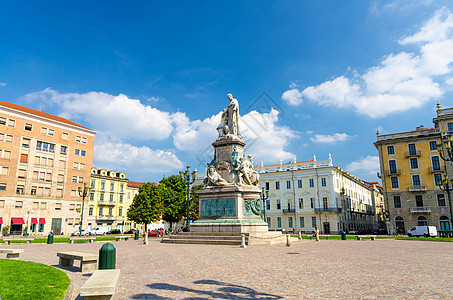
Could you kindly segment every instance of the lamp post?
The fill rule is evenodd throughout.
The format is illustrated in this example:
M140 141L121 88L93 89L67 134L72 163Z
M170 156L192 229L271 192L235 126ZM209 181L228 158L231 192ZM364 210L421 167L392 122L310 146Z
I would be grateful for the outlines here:
M190 185L194 183L197 172L196 170L191 173L193 174L190 174L190 166L187 166L186 170L183 174L183 172L179 172L180 177L183 179L187 187L187 218L186 229L188 233L190 230L190 217L189 213L190 209Z
M90 193L91 189L89 186L88 188L85 182L83 185L83 190L82 187L78 187L78 193L81 198L82 196L82 201L81 218L79 231L79 235L81 238L82 234L83 214L84 210L84 200L86 196Z
M261 199L263 204L263 214L264 212L263 219L265 223L266 221L266 207L267 203L266 200L268 200L269 196L269 191L265 191L263 186L262 191L262 192L260 196Z
M442 180L438 180L437 182L438 186L442 191L446 191L447 193L448 200L450 209L450 221L452 225L452 229L453 227L453 213L452 209L450 191L452 191L453 190L452 186L449 184L452 184L453 186L453 180L448 181L448 176L446 176L446 178Z

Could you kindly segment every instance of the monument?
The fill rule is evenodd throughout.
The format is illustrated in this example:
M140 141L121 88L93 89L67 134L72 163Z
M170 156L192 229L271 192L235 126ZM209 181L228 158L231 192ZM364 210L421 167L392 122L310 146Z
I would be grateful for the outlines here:
M198 191L199 199L199 219L192 224L190 231L191 236L200 235L218 237L222 235L240 236L245 234L249 244L264 244L285 243L285 237L279 232L269 232L267 223L261 219L261 205L259 181L259 175L253 168L253 159L251 155L245 155L244 150L245 143L240 132L239 123L239 103L232 95L228 94L229 105L222 111L221 124L217 127L218 137L212 145L214 149L214 156L212 160L207 166L204 182L204 188Z

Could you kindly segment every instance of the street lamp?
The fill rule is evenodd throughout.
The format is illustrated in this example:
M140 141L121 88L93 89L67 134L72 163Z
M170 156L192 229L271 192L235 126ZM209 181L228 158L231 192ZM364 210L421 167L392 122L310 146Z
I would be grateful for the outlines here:
M446 139L442 139L442 136L441 139L441 144L436 144L436 147L441 157L444 161L453 161L453 142L451 137L447 137ZM444 152L443 148L445 148L446 151ZM447 154L447 157L444 155Z
M84 210L84 200L86 196L90 193L91 189L89 186L88 188L86 183L83 184L83 190L82 187L78 187L78 193L81 198L82 196L82 201L81 218L79 230L79 235L81 238L82 234L83 214Z
M452 191L453 190L452 186L449 184L452 184L453 186L453 180L448 181L448 176L446 176L445 179L437 181L438 186L442 191L446 191L449 203L450 211L450 221L452 224L452 228L453 226L453 213L452 209L450 191Z
M269 196L269 191L266 191L266 193L263 186L262 191L262 192L260 196L261 199L263 204L263 212L264 214L263 219L265 223L266 221L266 207L267 203L266 200L268 200Z
M190 174L190 166L187 166L187 168L185 172L179 172L180 177L183 179L187 187L187 218L186 229L188 233L190 230L190 218L189 214L190 204L190 185L194 183L197 172L196 170L191 173L193 174Z

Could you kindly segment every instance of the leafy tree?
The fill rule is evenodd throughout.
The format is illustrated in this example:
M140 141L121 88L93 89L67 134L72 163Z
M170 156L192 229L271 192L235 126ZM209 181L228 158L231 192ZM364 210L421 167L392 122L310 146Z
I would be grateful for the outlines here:
M159 184L159 189L163 205L163 212L162 219L170 224L170 229L172 229L172 224L180 221L183 217L185 215L187 202L186 197L187 193L186 190L186 186L183 179L177 175L173 175L168 177L164 177Z
M139 224L145 224L145 231L147 231L147 225L156 221L160 220L163 212L163 205L160 194L159 187L149 182L139 187L139 192L134 198L133 202L129 207L127 214L128 219L133 221Z
M191 188L190 196L190 200L189 213L190 220L197 220L199 216L199 197L197 193L197 191L203 188L205 186L202 184L200 185L196 185Z

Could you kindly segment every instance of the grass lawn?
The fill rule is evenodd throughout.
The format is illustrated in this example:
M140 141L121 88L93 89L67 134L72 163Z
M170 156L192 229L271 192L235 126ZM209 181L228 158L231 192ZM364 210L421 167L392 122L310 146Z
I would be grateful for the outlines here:
M30 262L16 260L0 259L0 296L2 300L17 299L62 299L69 287L70 281L69 277L62 271L46 265Z

